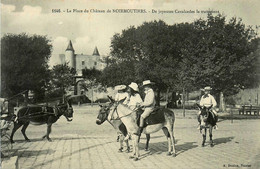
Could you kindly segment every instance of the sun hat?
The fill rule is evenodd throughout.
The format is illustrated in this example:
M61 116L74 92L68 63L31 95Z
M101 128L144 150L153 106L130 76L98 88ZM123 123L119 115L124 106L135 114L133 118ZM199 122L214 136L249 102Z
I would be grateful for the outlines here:
M205 91L209 91L213 89L209 86L207 86L202 90Z
M149 80L145 80L144 82L143 80L142 86L151 85L155 83L153 82L152 82Z
M126 89L126 86L124 85L117 85L117 87L116 85L114 89L118 91L120 91Z
M137 84L133 82L132 81L130 85L127 85L135 91L139 92L139 89Z

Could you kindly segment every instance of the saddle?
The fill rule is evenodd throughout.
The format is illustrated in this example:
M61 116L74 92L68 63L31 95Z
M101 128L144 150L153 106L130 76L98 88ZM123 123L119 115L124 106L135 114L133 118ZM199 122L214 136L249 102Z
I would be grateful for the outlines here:
M145 120L144 118L144 126L142 127L145 127L149 125L152 125L161 123L165 122L165 118L163 109L165 108L158 107L157 106ZM140 119L141 115L144 111L145 110L139 109L137 111L137 124L139 127L140 123Z

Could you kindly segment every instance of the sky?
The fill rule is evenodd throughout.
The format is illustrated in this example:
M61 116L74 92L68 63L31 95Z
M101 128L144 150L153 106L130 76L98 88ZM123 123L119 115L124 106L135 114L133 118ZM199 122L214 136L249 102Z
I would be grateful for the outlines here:
M210 10L217 11L225 16L229 19L233 17L241 18L243 22L248 26L260 26L260 0L46 0L42 1L38 0L1 0L1 38L4 34L11 33L17 34L22 33L45 35L50 39L53 46L53 49L49 64L52 66L60 63L59 54L64 54L69 41L71 40L76 53L79 54L92 54L96 45L101 55L108 55L110 51L110 47L111 39L115 33L120 33L131 26L140 26L144 21L162 20L171 25L177 23L188 22L192 22L197 19L202 18L206 18L207 14L201 11ZM112 11L116 9L139 9L145 11L145 13L119 13ZM178 11L191 11L195 11L195 13L181 13ZM169 11L172 13L159 13L159 11ZM92 12L95 11L106 11L102 13ZM55 12L55 9L58 9L62 12ZM89 11L84 13L84 10ZM151 12L156 11L156 13Z

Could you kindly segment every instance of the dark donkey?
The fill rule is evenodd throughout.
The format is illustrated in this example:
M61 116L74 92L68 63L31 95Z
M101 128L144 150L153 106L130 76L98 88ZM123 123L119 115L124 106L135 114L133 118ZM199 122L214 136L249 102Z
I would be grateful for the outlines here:
M117 130L118 130L125 136L127 135L127 131L126 127L122 122L120 119L113 119L109 120L108 117L109 111L112 105L112 103L108 104L110 105L100 105L101 108L98 115L96 120L96 124L100 125L106 121L106 120ZM146 134L146 145L145 150L148 151L150 138L150 134ZM123 148L123 139L121 136L119 141L120 143L119 153L120 152L122 152ZM128 140L126 140L127 149L128 153L130 149L129 145Z
M203 138L202 145L204 148L206 139L207 128L209 129L210 145L212 148L214 145L212 138L213 136L212 134L213 126L215 126L217 121L217 117L214 117L213 112L211 112L212 105L209 107L204 107L206 106L201 107L201 106L197 104L197 105L199 108L201 113L200 114L198 118L198 119L200 123L200 131L202 132Z
M51 132L51 128L52 124L56 122L63 114L69 122L72 121L73 115L73 109L70 102L66 100L65 103L61 103L55 106L56 107L42 106L35 105L31 106L27 106L20 109L17 114L17 119L15 123L14 121L14 127L11 134L10 140L13 144L14 143L13 138L14 134L18 128L19 129L22 125L23 126L21 131L26 141L30 141L26 135L25 132L27 128L30 123L37 125L47 124L47 134L42 137L44 140L45 136L48 140L48 141L52 141L49 136Z

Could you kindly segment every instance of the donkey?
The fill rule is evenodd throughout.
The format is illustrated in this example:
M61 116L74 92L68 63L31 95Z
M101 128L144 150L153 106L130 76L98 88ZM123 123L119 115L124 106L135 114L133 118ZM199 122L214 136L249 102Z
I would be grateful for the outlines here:
M209 107L204 107L206 106L201 107L201 106L197 104L197 105L199 108L201 113L200 114L198 118L198 119L200 123L200 132L202 133L203 139L202 143L202 147L206 146L205 145L206 138L207 128L209 129L210 145L212 148L214 145L212 138L213 134L212 136L213 125L214 126L216 125L216 121L217 119L213 117L213 113L211 111L212 105Z
M14 143L13 138L14 135L17 130L22 126L23 126L21 131L26 141L30 141L28 137L26 136L25 132L27 128L30 123L37 125L47 124L47 133L41 138L47 138L48 141L52 141L49 135L51 132L51 128L52 124L56 122L60 117L60 116L64 115L69 122L72 121L73 115L73 109L70 103L70 102L65 101L67 102L59 104L55 107L41 106L33 105L35 106L26 106L20 109L17 114L17 119L14 123L14 127L11 134L10 139L11 143Z
M128 132L132 135L133 139L133 155L129 157L132 158L136 161L138 160L140 156L139 149L139 140L140 136L137 135L138 128L139 128L136 122L136 113L127 106L119 102L115 102L112 98L109 98L112 105L110 109L108 110L109 112L109 116L111 116L111 119L119 119L123 122L126 127ZM152 116L152 114L146 119L152 121L158 119L158 113L162 115L164 119L162 122L155 124L144 126L143 131L144 134L150 134L158 131L162 129L167 138L168 142L168 151L167 155L171 155L176 156L175 146L175 142L173 130L175 119L175 117L174 112L166 108L162 108L158 110L161 111ZM153 117L156 116L156 119Z
M100 125L106 121L107 120L116 130L121 132L124 136L125 137L127 135L127 131L126 127L122 122L120 119L108 119L109 111L110 107L111 109L112 104L107 105L109 106L105 105L99 105L101 108L98 115L96 120L96 124ZM145 151L148 151L149 149L150 134L146 134L146 144ZM122 152L123 148L123 142L124 138L122 137L119 137L120 146L119 151L120 152ZM127 146L127 152L130 152L130 148L129 145L128 140L125 140L125 142Z

